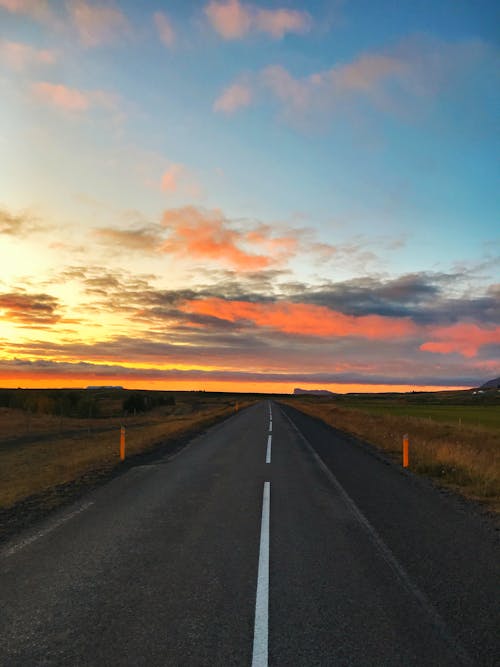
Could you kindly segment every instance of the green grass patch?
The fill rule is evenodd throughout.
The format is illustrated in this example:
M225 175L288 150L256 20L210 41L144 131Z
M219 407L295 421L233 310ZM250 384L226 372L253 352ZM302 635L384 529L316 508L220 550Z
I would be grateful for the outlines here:
M446 405L398 403L387 400L366 402L359 400L341 402L343 406L355 408L373 415L388 415L413 417L426 420L453 424L459 427L463 425L474 426L500 431L500 406L494 405L479 405L475 406L465 405Z

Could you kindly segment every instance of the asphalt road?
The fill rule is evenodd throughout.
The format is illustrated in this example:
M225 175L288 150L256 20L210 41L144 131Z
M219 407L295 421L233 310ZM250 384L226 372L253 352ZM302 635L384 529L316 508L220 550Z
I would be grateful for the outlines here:
M498 591L498 543L494 529L473 510L312 419L264 401L237 414L197 438L174 457L135 467L0 547L0 665L28 667L38 665L252 666L377 665L494 665L500 662Z

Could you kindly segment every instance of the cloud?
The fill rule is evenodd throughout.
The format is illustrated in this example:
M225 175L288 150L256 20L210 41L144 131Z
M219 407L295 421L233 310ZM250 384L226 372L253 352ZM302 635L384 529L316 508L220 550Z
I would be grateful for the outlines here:
M116 7L112 0L102 3L83 0L58 0L52 3L47 0L0 0L0 8L15 14L22 14L61 32L67 31L68 27L75 30L82 44L87 47L95 47L105 44L109 44L130 34L132 30L130 23L122 11Z
M272 65L261 71L259 78L260 84L282 103L286 111L295 114L303 114L311 110L322 111L333 111L347 100L364 99L375 105L381 105L386 98L388 85L392 82L399 81L405 76L409 65L398 58L377 54L364 54L350 63L339 64L328 70L312 74L306 77L296 78L281 65Z
M29 213L25 212L18 214L11 213L6 209L0 207L0 235L3 234L8 236L19 237L29 235L30 233L43 230L45 227L32 217Z
M171 209L163 213L162 223L170 232L169 238L165 242L162 248L164 252L193 258L214 260L242 270L254 270L268 266L271 260L266 256L249 252L240 247L242 239L240 233L230 228L220 211L205 211L191 207L185 207L181 209Z
M447 280L446 276L423 274L407 274L389 279L371 276L364 276L346 281L334 282L308 289L299 285L299 289L289 294L294 301L323 305L333 309L337 309L347 314L358 315L374 314L392 317L410 317L415 320L426 321L431 317L436 303L436 311L443 314L442 284Z
M214 29L226 40L234 40L241 39L252 33L264 33L275 39L281 39L288 33L302 34L310 30L312 23L311 17L307 12L283 8L272 10L261 8L248 3L243 3L238 0L213 0L205 6L205 12Z
M234 220L228 219L220 209L209 210L191 205L183 207L165 209L159 223L153 223L131 211L124 226L105 225L95 228L92 233L97 241L104 245L114 245L118 251L123 249L141 252L167 254L180 260L188 259L191 266L196 267L197 276L204 275L211 280L230 275L232 284L238 289L234 277L238 272L244 271L246 284L252 284L252 288L270 289L276 277L282 275L287 263L299 253L313 255L315 260L323 261L328 245L311 242L312 231L293 228L284 224L271 225L256 221ZM9 215L5 220L5 232L16 229L17 222Z
M110 43L130 33L130 25L124 14L117 8L111 4L102 5L100 4L91 4L83 0L73 0L67 3L67 8L74 26L75 26L81 41L87 47L94 47Z
M187 289L169 290L154 288L155 276L140 276L103 267L83 266L68 267L54 276L52 284L78 282L76 293L83 294L78 310L79 316L78 330L71 334L61 328L68 320L51 321L57 314L58 302L47 294L27 293L19 290L6 292L0 302L11 310L9 318L27 328L51 327L50 340L29 339L6 342L3 354L33 359L33 369L43 374L43 365L54 359L89 362L89 374L94 365L109 364L125 377L135 373L138 379L175 379L178 365L197 382L211 378L231 382L251 380L241 368L250 369L256 382L329 383L472 386L493 375L498 365L498 343L500 328L479 322L442 327L413 321L409 316L367 314L368 310L387 303L402 304L407 300L424 309L446 297L446 289L456 289L456 278L442 274L414 274L383 280L368 276L362 284L345 282L318 288L284 281L286 274L275 269L257 270L253 272L219 271L203 274L212 280ZM438 365L425 347L428 343L450 343L460 343L460 354L450 354L454 349L437 349L443 354ZM234 227L241 236L253 233L256 242L268 243L274 239L265 226L254 225L251 230ZM480 343L480 356L463 355L462 343ZM359 299L363 302L357 315L334 308L334 298L348 310ZM123 243L142 244L141 230L136 228L137 237L123 236ZM107 319L100 341L95 334L100 330L96 325L103 314ZM92 342L86 342L81 333L88 326L92 326ZM77 377L80 364L68 364L68 374ZM376 293L372 303L367 299L371 289ZM304 301L310 293L317 304ZM23 360L17 371L22 377ZM30 365L26 363L25 372L28 378ZM342 303L342 291L348 293Z
M74 88L70 88L62 84L54 84L47 82L40 82L32 84L32 89L38 99L52 106L69 111L85 111L91 107L91 99L88 93L79 90Z
M242 321L249 321L261 327L268 327L287 334L321 337L339 337L352 336L374 340L410 336L416 334L416 328L411 320L402 318L390 318L374 315L356 317L333 311L325 307L306 304L300 304L283 301L267 304L209 298L191 301L181 306L184 311L208 315L233 322Z
M130 230L117 229L108 227L95 229L94 234L101 243L115 247L118 251L123 249L146 252L153 252L157 251L161 243L161 237L156 226L150 225Z
M246 5L242 5L238 0L227 0L227 2L223 2L211 1L205 8L205 12L215 30L226 39L241 39L249 32L252 26L252 21L250 13Z
M45 66L54 64L57 59L56 51L45 49L37 49L25 43L0 40L0 61L5 63L14 70L21 71L33 66Z
M45 104L69 112L84 112L94 108L102 108L108 110L116 109L119 101L115 95L101 90L88 91L75 88L71 88L63 84L56 84L48 82L37 82L32 84L32 90L36 98Z
M239 270L250 271L266 268L272 265L286 260L295 251L296 241L292 236L275 236L269 226L259 225L247 230L241 230L225 218L221 211L216 209L209 211L191 206L166 210L162 218L162 224L168 231L168 237L161 248L163 252L193 259L211 260Z
M183 165L179 164L172 164L163 174L161 180L161 190L169 192L176 192L178 188L179 182L178 184L179 179L183 173L184 169Z
M482 346L489 345L500 345L500 326L491 328L481 327L475 324L469 323L458 323L449 327L444 327L436 329L432 332L432 337L437 340L426 342L420 346L421 350L434 353L445 354L458 353L466 357L475 357Z
M257 9L254 21L257 29L268 34L275 39L282 39L288 33L292 33L301 34L307 32L311 29L312 21L310 16L307 12L287 9L268 10L266 9Z
M491 47L477 40L450 43L423 37L414 37L406 39L379 52L374 51L359 54L351 61L335 63L332 67L303 76L296 76L282 65L273 64L252 75L246 75L247 94L254 102L258 99L270 99L278 103L285 118L293 122L317 121L320 117L328 118L339 113L349 119L358 107L363 108L367 105L380 112L393 114L400 118L411 118L427 109L429 105L438 95L455 87L462 90L478 68L489 65L493 66L496 56Z
M50 6L48 0L0 0L0 8L4 9L15 14L22 14L28 16L33 19L42 22L49 22L53 20L54 15Z
M475 286L475 294L470 287L470 273L443 273L421 272L420 273L404 274L395 278L386 278L378 276L364 276L346 281L330 282L317 286L293 285L286 292L286 296L293 301L321 305L353 315L375 314L392 317L409 317L419 325L437 325L444 326L464 321L473 321L491 325L500 324L500 286L491 285L486 288ZM465 282L463 295L459 291L460 282Z
M201 188L193 175L186 166L180 163L171 163L168 167L162 174L160 182L160 187L162 191L169 193L181 193L193 199L199 198L201 192Z
M283 65L270 65L253 76L247 75L245 85L237 82L229 86L217 99L214 104L214 109L229 112L233 112L259 98L270 96L280 103L286 116L292 118L303 119L312 114L339 112L347 102L366 100L375 106L387 107L390 85L403 79L408 70L408 64L396 57L377 54L363 54L350 63L339 64L328 70L317 72L305 77L294 77Z
M213 107L214 111L230 114L242 108L251 105L253 94L250 86L240 83L235 83L227 88L215 101Z
M56 323L60 318L56 311L59 305L58 300L53 296L46 294L28 294L22 291L7 293L0 293L0 310L3 319L17 323L26 328L38 328L41 326L47 326Z
M159 11L155 13L153 18L161 40L168 48L173 48L175 44L176 40L176 36L170 20L168 16L163 12Z

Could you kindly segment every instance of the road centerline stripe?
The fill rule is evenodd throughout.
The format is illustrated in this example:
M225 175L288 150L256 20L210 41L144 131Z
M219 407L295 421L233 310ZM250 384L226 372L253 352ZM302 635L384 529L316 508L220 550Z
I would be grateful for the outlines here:
M272 463L271 462L271 449L272 439L272 435L268 435L267 449L266 452L266 464Z
M256 599L252 663L252 667L268 667L268 626L269 604L269 526L270 504L270 482L264 482L259 557Z

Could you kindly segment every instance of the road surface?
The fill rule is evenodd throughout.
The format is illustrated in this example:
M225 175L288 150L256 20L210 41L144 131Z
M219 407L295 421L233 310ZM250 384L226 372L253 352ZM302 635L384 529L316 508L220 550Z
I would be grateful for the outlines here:
M249 407L201 435L173 457L135 467L2 545L0 552L0 665L29 667L39 665L230 666L401 665L493 665L499 663L498 548L493 527L466 506L309 417L267 401Z

